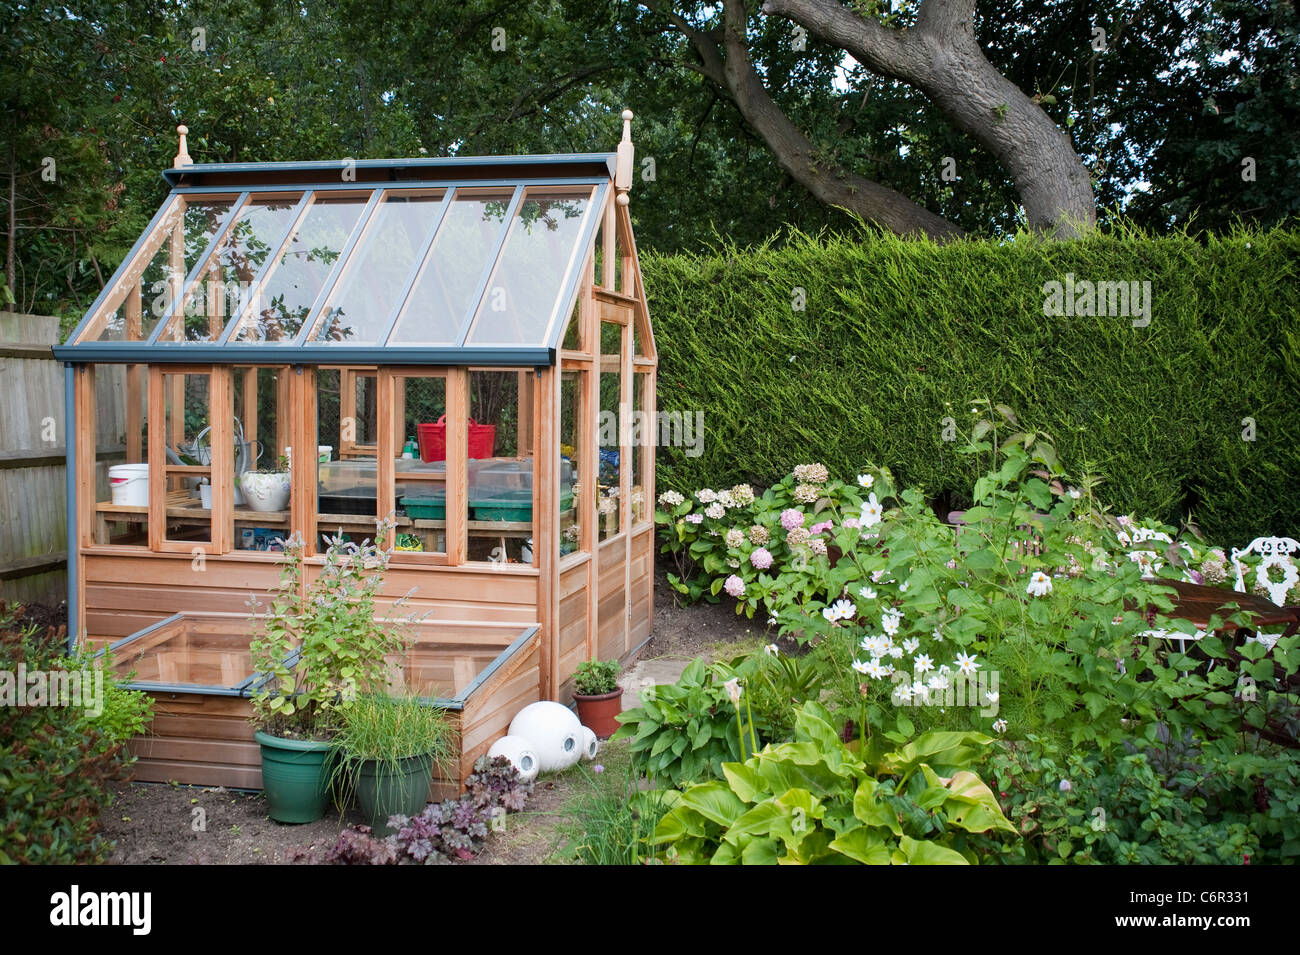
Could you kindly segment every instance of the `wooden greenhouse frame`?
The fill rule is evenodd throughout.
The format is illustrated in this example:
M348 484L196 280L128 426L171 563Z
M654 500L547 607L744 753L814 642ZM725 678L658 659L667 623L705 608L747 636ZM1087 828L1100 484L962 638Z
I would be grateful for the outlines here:
M277 540L296 532L307 542L304 588L320 573L325 536L374 537L378 517L396 521L383 543L395 545L381 598L424 614L419 643L433 694L462 721L461 761L445 784L454 786L523 705L539 699L569 700L574 669L584 659L627 658L651 637L654 467L656 353L628 206L634 157L626 112L617 153L295 163L193 164L182 139L166 202L56 357L65 364L68 432L69 618L73 643L117 646L116 658L157 701L154 725L135 745L138 779L258 788L261 770L248 719L250 600L266 603L282 570ZM289 501L258 511L241 489L260 457L263 467L287 449ZM147 502L112 490L109 468L137 464ZM403 454L415 431L446 452ZM486 423L496 427L490 455L469 447Z

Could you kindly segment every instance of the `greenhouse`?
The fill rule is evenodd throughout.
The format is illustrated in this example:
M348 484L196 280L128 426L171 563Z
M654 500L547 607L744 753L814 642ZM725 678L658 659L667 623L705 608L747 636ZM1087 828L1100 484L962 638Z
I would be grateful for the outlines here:
M622 423L655 408L655 352L627 203L633 165L628 113L618 153L277 163L194 164L186 152L184 127L175 166L164 172L171 194L56 357L65 364L69 443L69 628L83 641L103 646L161 628L201 653L204 633L220 631L218 659L240 654L239 622L176 621L178 615L241 615L276 588L283 540L300 533L311 569L332 539L373 540L393 550L382 596L427 614L420 643L458 645L437 695L451 700L467 690L501 649L532 656L495 669L513 674L497 703L506 722L522 704L566 693L576 664L590 658L626 658L651 635L654 448L628 426L597 427L610 414ZM199 742L211 730L187 728L153 770L144 740L139 777L255 786L232 762L256 763L256 747L234 728L252 755ZM174 642L167 656L179 678L154 680L157 693L210 695L226 709L248 677L237 661L206 676Z

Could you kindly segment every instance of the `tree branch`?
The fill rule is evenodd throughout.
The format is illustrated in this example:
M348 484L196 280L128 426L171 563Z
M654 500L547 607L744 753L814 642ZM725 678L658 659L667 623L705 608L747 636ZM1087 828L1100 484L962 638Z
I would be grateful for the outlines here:
M994 68L978 45L973 24L975 0L923 0L915 30L894 30L844 7L838 0L765 0L763 11L797 22L822 39L849 52L872 71L898 79L922 91L958 129L968 134L996 158L1015 183L1031 227L1063 238L1078 235L1096 226L1096 204L1089 173L1068 138L1039 105Z
M747 35L748 17L743 0L724 0L722 30L700 31L676 13L663 9L660 0L642 0L644 5L662 15L689 40L700 61L696 70L711 79L728 95L747 124L759 135L787 174L825 205L841 208L900 234L925 235L939 240L960 237L964 232L955 224L935 214L900 193L818 157L813 143L784 113L769 94L749 58Z

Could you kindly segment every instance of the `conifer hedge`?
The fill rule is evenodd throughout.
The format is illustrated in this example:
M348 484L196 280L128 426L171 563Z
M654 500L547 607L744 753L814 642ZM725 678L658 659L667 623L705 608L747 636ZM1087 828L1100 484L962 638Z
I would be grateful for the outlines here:
M660 410L705 413L703 454L667 446L659 450L659 489L691 490L743 481L765 487L802 461L820 461L847 477L869 462L890 465L902 485L921 486L941 507L962 506L976 476L972 463L944 439L944 417L966 429L971 419L966 400L982 396L1014 407L1022 423L1049 432L1068 471L1096 471L1106 478L1101 493L1117 509L1174 523L1190 515L1209 538L1240 545L1261 534L1300 534L1300 233L1274 230L1200 239L1183 235L1156 238L1129 232L1068 242L972 241L941 245L872 234L858 237L793 236L787 245L746 250L724 244L701 255L645 256L642 263L660 357ZM1070 282L1087 303L1079 282L1151 282L1151 316L1043 315L1052 282Z

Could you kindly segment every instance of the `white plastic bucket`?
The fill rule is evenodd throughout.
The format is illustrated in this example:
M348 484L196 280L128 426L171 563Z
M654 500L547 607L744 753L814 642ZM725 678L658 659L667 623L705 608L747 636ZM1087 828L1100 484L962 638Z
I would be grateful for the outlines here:
M108 472L113 505L118 505L148 507L148 465L144 463L131 463L111 466Z

